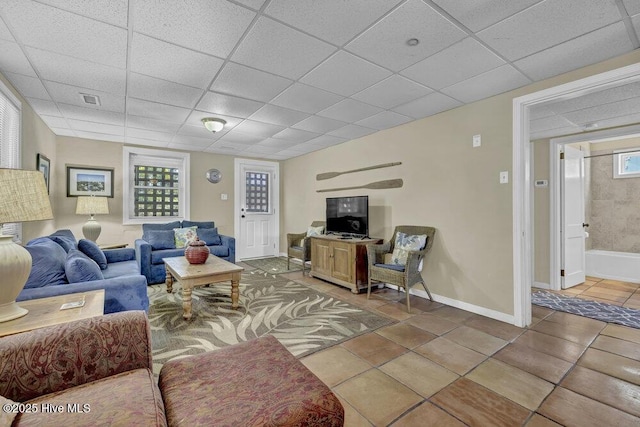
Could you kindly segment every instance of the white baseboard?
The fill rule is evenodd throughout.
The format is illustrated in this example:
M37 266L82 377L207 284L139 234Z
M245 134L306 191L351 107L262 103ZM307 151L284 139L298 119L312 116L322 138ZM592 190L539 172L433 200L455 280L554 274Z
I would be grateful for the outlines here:
M551 285L547 283L539 282L535 281L532 283L532 287L551 290Z
M505 313L468 303L443 296L431 292L434 301L480 315L511 324L515 324L515 319L514 315ZM410 289L410 294L426 299L428 299L427 293L423 290ZM397 286L386 284L386 286L397 290Z

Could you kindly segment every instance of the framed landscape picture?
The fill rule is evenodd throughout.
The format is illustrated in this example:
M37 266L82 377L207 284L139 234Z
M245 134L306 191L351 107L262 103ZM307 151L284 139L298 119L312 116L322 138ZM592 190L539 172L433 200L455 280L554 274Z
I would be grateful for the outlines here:
M113 178L114 168L100 168L76 166L67 166L67 197L88 196L93 195L113 198L113 191L114 185Z
M50 171L50 159L45 156L39 153L37 155L37 170L43 173L45 182L47 188L47 192L49 193Z

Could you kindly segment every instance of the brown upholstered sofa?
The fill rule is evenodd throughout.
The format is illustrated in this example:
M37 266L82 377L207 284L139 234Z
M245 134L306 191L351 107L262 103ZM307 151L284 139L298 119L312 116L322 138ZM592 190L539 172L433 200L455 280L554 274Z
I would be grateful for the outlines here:
M99 426L97 425L148 426L183 425L248 426L343 426L344 410L335 395L273 337L265 337L220 350L168 362L162 368L158 385L152 372L152 356L149 324L144 311L127 311L69 323L0 338L0 400L4 407L0 415L0 425L11 425L7 418L17 413L12 425Z

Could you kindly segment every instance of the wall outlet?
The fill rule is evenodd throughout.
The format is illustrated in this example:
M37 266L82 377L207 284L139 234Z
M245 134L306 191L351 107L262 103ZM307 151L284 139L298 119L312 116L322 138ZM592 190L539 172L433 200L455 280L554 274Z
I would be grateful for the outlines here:
M481 136L479 133L478 135L474 135L472 139L474 149L476 147L480 147L481 145Z
M224 193L221 193L221 200L228 200L228 194Z
M505 184L509 182L508 173L508 171L501 171L499 177L499 181L501 184Z

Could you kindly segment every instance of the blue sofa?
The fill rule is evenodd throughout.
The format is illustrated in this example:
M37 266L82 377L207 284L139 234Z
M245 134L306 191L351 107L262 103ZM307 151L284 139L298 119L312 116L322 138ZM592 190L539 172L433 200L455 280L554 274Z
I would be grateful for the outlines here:
M51 235L31 240L25 247L32 255L32 270L24 288L16 300L21 301L101 289L105 289L105 299L104 314L130 310L148 310L149 306L146 278L141 274L136 261L134 248L127 248L99 251L104 257L103 270L87 256L88 261L83 258L82 251L78 250L78 243L70 230L59 230ZM103 278L96 280L85 280L90 275ZM82 249L90 244L81 240ZM84 271L84 265L90 265L89 271ZM101 273L95 272L96 267Z
M193 227L197 227L198 237L206 242L211 254L235 264L235 238L218 234L214 222L197 222L185 220L166 223L146 223L142 225L143 231L143 237L135 241L136 258L140 271L147 279L148 285L157 284L165 282L166 275L163 257L175 257L184 255L185 248L176 248L173 238L173 230Z

